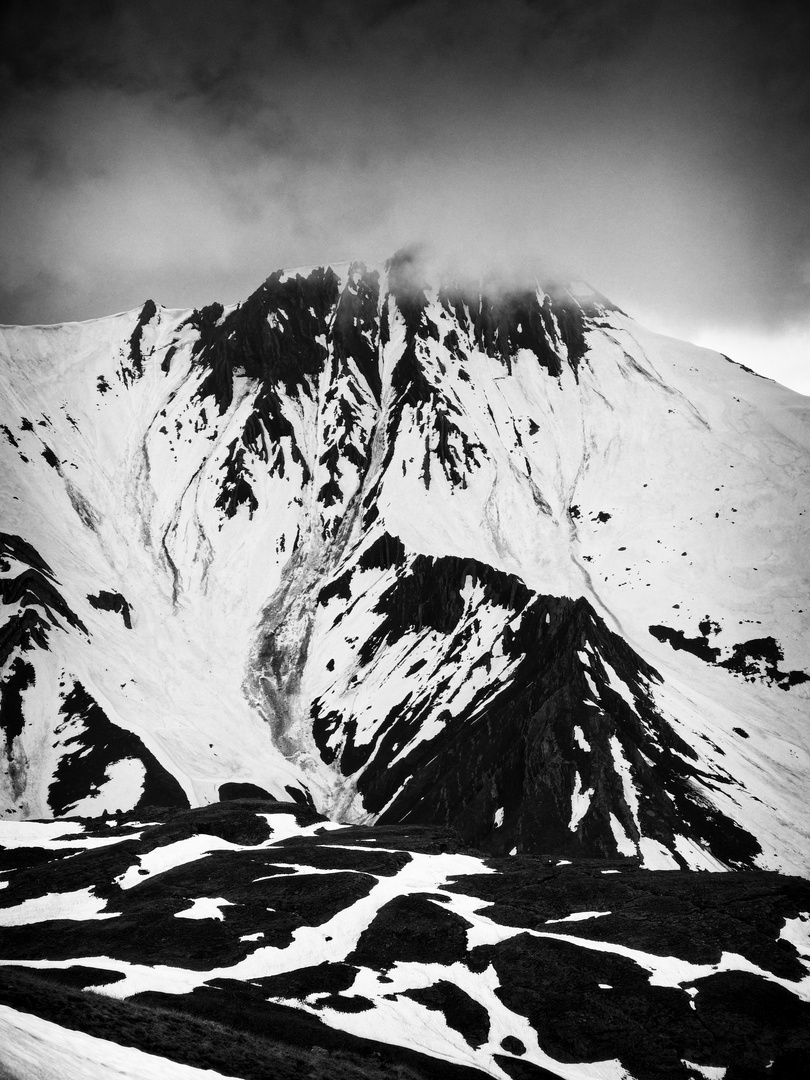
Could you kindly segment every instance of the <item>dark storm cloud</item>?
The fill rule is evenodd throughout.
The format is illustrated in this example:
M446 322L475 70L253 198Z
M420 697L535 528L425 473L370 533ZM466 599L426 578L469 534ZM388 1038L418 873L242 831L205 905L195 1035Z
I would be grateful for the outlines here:
M55 4L31 1L7 6L2 71L2 233L6 256L0 276L6 322L85 317L140 303L147 295L173 305L240 299L275 266L353 258L382 259L403 243L426 239L458 261L494 260L510 264L530 258L586 278L632 311L667 310L690 325L730 322L782 326L807 314L810 282L810 96L808 19L799 3L651 3L646 0L468 2L341 0L298 2L95 2Z

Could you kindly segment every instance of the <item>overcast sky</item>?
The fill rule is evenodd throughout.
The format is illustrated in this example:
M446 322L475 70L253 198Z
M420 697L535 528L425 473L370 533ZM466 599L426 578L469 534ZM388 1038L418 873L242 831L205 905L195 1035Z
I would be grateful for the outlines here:
M427 239L453 258L514 263L536 258L552 270L585 279L647 325L709 345L810 394L810 19L805 2L606 0L78 0L65 2L6 2L0 34L0 322L50 322L93 317L140 305L148 297L172 307L241 300L275 268L360 258L380 262L401 245Z

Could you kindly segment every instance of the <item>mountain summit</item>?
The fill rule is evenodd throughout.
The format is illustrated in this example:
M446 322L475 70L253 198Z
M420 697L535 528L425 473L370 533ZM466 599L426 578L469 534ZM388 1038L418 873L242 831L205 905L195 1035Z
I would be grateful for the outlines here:
M6 817L92 816L153 806L198 807L238 794L297 801L343 823L451 826L484 853L634 859L647 868L760 868L807 874L810 584L810 400L741 368L719 354L648 332L599 294L580 288L435 277L405 251L377 270L358 262L272 275L242 304L179 312L155 305L91 322L0 330L0 593L1 799Z

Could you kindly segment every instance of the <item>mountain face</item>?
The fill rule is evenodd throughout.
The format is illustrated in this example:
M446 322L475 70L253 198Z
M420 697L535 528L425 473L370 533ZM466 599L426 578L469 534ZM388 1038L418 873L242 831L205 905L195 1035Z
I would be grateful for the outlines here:
M354 264L272 276L242 304L176 312L156 305L92 322L0 330L0 752L0 796L5 818L60 817L203 806L233 794L306 804L335 821L358 825L450 827L484 854L635 860L646 869L764 869L806 874L810 595L810 401L705 350L649 333L599 295L583 289L442 279L402 252L382 270Z

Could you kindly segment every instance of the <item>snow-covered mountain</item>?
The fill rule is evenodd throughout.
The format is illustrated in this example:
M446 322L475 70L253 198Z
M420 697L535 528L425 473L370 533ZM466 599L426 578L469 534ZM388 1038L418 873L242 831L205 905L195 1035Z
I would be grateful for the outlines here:
M183 312L155 306L90 322L0 330L0 635L3 811L26 818L206 805L225 795L256 794L307 803L337 822L448 825L485 852L581 857L637 856L646 868L764 868L807 874L810 671L810 400L735 365L719 354L653 334L587 288L458 281L439 276L406 251L377 271L358 263L273 275L242 304Z

